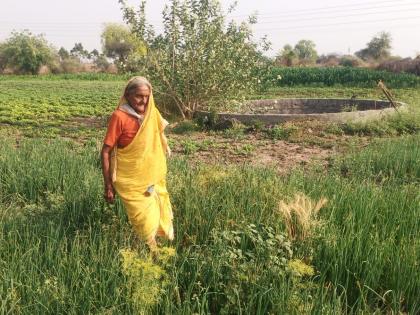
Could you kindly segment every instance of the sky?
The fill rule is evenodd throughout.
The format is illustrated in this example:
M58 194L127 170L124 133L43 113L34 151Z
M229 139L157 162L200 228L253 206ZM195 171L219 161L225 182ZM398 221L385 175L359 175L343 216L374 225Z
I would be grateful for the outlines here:
M381 31L389 32L392 37L392 54L404 57L414 57L420 53L420 0L310 0L238 0L236 10L228 15L228 19L239 21L246 20L249 15L257 13L258 23L252 27L256 40L266 35L273 47L266 55L275 56L285 44L295 45L301 39L313 40L319 54L337 53L342 54L351 54L365 47L370 40ZM36 0L0 0L0 41L7 39L13 30L20 31L27 29L36 34L43 34L45 38L57 48L63 47L70 50L76 42L81 42L87 50L101 49L100 35L106 22L124 23L118 0ZM158 33L162 29L162 11L168 0L148 0L146 10L148 19ZM234 1L232 0L220 0L225 11ZM138 6L141 0L127 0L128 5Z

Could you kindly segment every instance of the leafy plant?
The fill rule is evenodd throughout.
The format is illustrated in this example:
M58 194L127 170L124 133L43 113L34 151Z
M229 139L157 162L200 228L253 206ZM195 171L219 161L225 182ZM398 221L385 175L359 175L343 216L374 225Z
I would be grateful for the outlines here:
M251 155L255 150L255 146L251 144L243 144L235 150L238 154L247 155Z
M2 59L3 67L8 66L17 70L17 72L24 73L36 74L42 65L53 65L57 53L53 47L46 40L41 34L37 36L26 30L21 32L12 32L10 37L5 42L0 45L0 61Z
M198 151L200 147L199 146L195 141L188 139L186 139L181 142L182 150L183 148L183 153L189 155L194 153Z
M129 28L124 25L110 23L106 24L101 35L101 40L104 53L107 57L114 59L119 71L123 72L138 71L135 64L135 59L140 58L146 54L146 48L143 42L137 37L132 34Z
M246 95L257 89L262 65L259 48L268 49L268 44L264 39L261 44L253 42L251 27L256 21L255 17L239 24L232 21L226 24L226 14L222 11L220 1L188 0L171 0L163 12L163 22L164 30L162 34L156 35L152 28L147 23L145 11L145 1L141 2L139 10L135 10L127 5L124 0L120 0L125 21L129 24L133 33L146 44L148 51L144 59L144 66L150 79L158 85L161 98L165 103L173 103L181 116L191 118L195 110L199 107L216 107L227 98L237 98L242 95Z
M172 132L176 134L184 134L189 133L200 130L200 127L193 121L184 121L177 123L176 126L171 129L171 133Z
M297 129L297 127L292 125L274 125L276 126L266 129L265 131L267 135L270 139L277 140L288 140L291 136Z

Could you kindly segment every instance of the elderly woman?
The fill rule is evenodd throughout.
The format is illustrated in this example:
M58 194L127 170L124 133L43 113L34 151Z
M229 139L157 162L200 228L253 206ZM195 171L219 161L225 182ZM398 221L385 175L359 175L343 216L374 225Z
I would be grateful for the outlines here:
M166 161L166 154L170 154L166 138L163 132L168 123L160 114L154 103L151 84L143 77L135 77L128 81L116 110L112 114L104 141L101 156L105 190L104 195L107 202L114 203L115 190L122 200L130 222L137 233L148 245L151 250L156 248L156 236L162 236L172 240L174 236L172 221L172 210L165 179L167 170Z

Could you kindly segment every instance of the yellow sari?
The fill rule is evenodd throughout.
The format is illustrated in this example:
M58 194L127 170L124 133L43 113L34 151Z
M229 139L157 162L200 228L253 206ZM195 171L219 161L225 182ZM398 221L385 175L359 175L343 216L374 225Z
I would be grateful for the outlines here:
M124 203L129 220L137 234L146 241L158 235L172 240L174 236L172 220L173 216L168 192L166 188L166 175L167 171L166 158L166 153L170 151L163 131L168 123L162 117L155 105L152 93L151 92L143 121L135 137L130 144L123 148L114 148L111 160L111 170L113 186Z

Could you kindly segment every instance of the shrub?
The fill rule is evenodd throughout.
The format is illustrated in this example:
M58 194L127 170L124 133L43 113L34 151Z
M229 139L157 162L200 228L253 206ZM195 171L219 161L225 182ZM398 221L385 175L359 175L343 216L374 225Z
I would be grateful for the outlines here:
M11 36L0 46L0 67L4 68L7 67L13 68L15 72L26 74L28 73L33 74L37 74L41 66L53 63L56 56L56 50L46 41L42 35L34 35L26 30L21 32L12 32Z
M244 22L240 24L233 22L226 24L226 15L222 10L219 1L172 0L163 13L164 33L156 36L153 30L146 22L145 9L145 1L141 2L140 9L136 11L128 6L124 0L120 0L122 7L125 21L129 24L134 34L145 43L148 49L147 53L141 60L150 79L166 93L162 95L162 101L166 103L175 103L177 109L181 116L191 118L195 110L200 106L213 106L217 107L227 98L239 98L257 89L263 62L259 48L267 48L265 41L260 44L253 41L250 25L256 22L255 18L250 19L249 23Z

